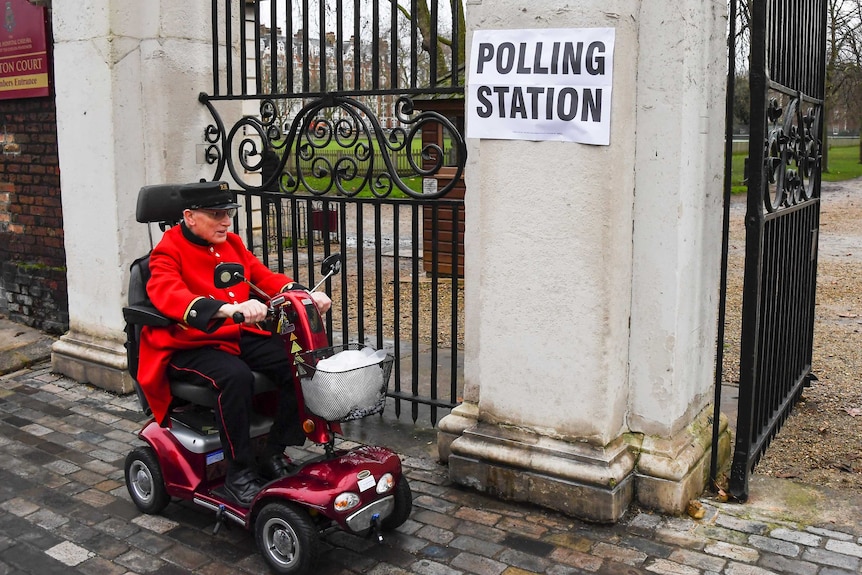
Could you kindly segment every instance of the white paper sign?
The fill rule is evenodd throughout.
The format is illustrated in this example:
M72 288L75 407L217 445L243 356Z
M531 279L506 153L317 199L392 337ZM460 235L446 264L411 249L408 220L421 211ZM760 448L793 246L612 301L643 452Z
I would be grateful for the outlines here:
M599 145L609 145L615 30L611 28L568 29L478 30L473 35L467 102L467 137L474 138L546 141L568 141Z

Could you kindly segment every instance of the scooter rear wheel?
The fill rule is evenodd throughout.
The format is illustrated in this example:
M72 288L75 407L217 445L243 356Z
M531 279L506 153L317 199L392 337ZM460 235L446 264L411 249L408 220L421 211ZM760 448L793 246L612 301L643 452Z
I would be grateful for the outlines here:
M126 486L133 501L141 512L149 514L157 514L163 510L170 501L156 455L149 446L136 448L126 456L124 467Z
M290 503L274 502L265 505L256 518L254 527L257 544L266 562L273 572L283 575L297 575L310 569L316 561L319 550L319 541L315 526L308 514Z

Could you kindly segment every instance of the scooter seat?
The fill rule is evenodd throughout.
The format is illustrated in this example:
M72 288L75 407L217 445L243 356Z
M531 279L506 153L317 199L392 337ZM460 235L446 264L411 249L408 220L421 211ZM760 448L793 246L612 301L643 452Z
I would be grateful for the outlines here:
M187 401L193 404L213 409L216 405L218 393L213 387L191 383L183 381L172 381L170 382L171 394L176 398ZM253 395L277 389L276 383L272 380L259 372L253 372L254 376L253 387Z

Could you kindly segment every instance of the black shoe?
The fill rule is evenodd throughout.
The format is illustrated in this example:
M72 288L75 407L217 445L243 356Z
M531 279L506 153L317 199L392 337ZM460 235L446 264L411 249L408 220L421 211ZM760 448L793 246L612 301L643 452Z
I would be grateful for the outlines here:
M290 474L292 470L291 462L289 458L282 454L275 454L265 458L261 463L259 467L259 472L262 477L270 481L284 477Z
M225 480L224 487L227 494L243 507L249 507L252 502L263 486L263 482L258 474L250 469L246 469L233 474L229 473Z

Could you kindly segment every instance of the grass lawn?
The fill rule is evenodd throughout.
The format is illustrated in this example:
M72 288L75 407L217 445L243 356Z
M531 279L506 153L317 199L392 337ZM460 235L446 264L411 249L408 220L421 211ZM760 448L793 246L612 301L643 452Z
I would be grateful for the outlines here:
M830 147L828 153L828 170L824 170L822 177L823 181L841 181L856 178L862 176L862 165L859 161L859 148L856 144L848 146ZM731 189L733 194L745 193L747 188L743 181L744 167L744 162L747 155L746 151L733 154L732 165L732 176Z

